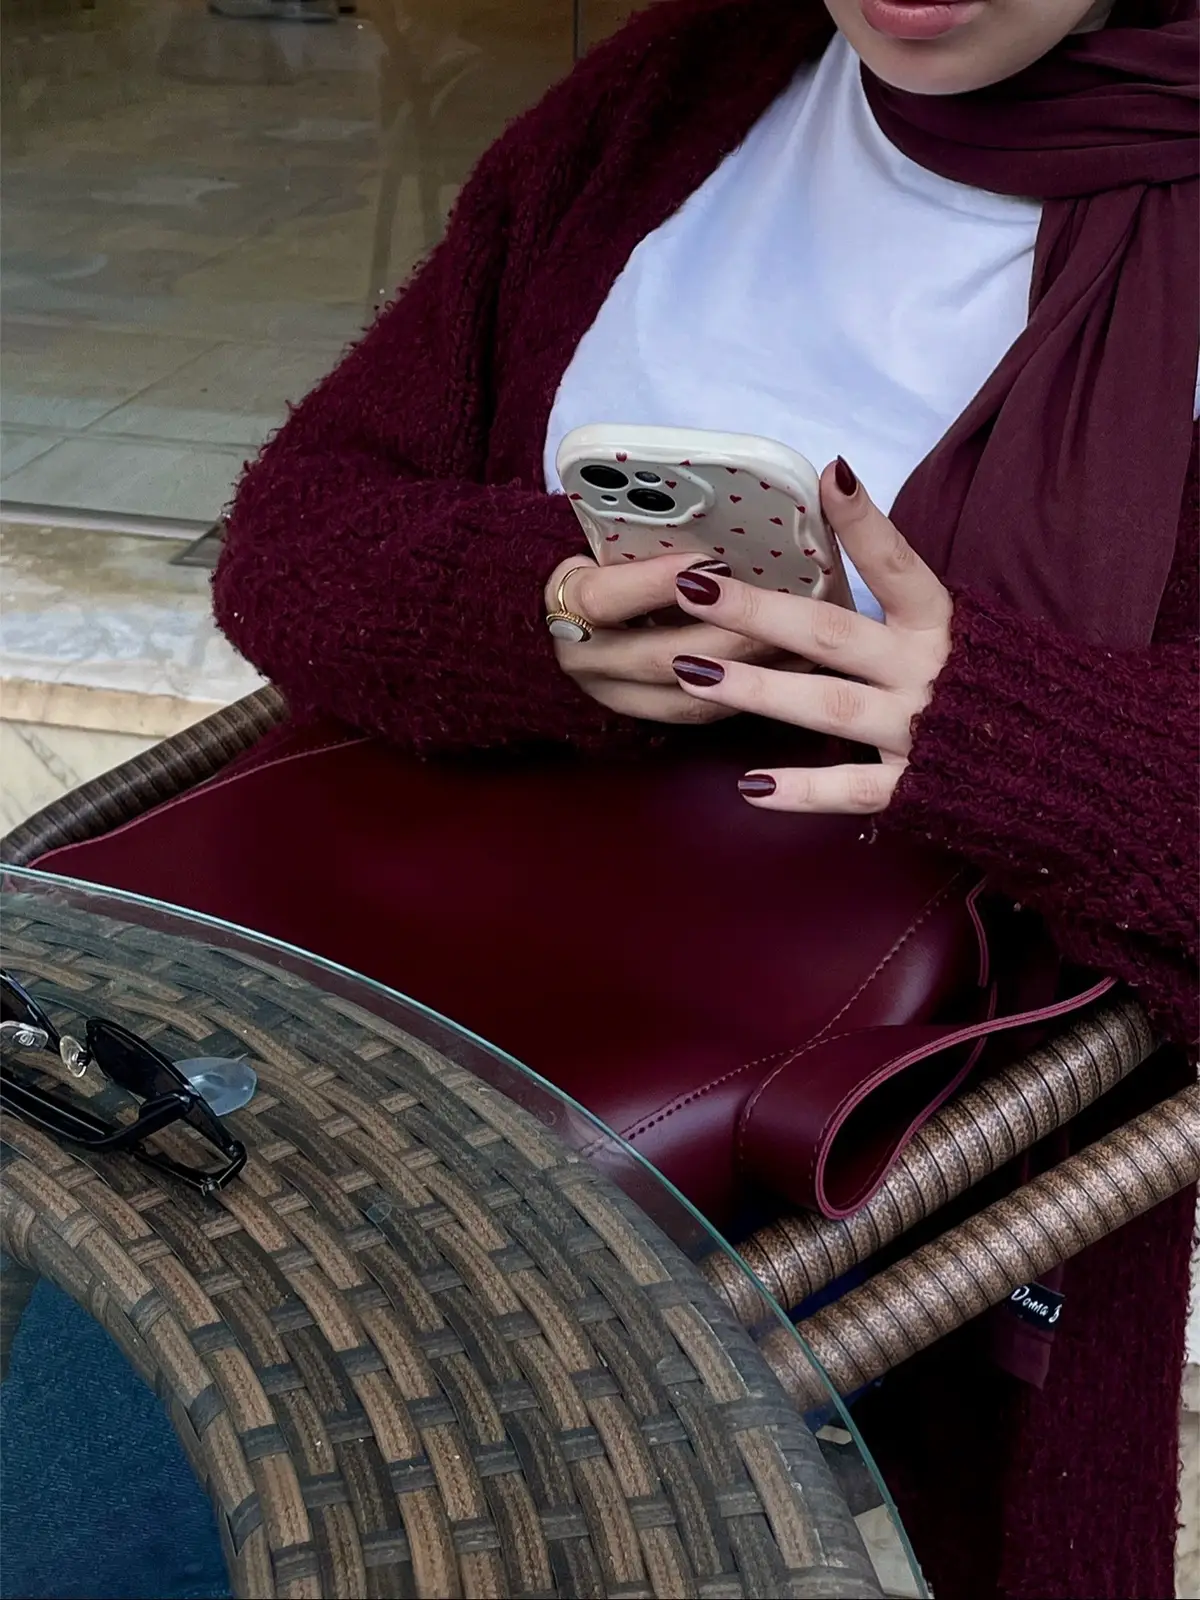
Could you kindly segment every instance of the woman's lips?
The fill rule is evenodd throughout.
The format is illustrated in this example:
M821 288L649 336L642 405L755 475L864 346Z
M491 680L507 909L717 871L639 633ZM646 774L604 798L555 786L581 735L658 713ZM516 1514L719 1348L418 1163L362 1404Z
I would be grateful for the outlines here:
M982 11L988 0L859 0L865 21L876 31L889 37L906 40L923 40L937 38L968 22Z

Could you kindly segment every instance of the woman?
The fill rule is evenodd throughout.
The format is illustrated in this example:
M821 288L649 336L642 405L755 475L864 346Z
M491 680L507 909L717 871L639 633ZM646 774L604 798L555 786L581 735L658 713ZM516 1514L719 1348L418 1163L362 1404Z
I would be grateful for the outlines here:
M1068 956L1131 982L1168 1038L1196 1039L1195 771L1197 249L1195 4L1174 0L825 0L665 0L596 52L488 152L461 198L446 239L355 351L297 410L241 484L214 590L219 623L301 714L328 714L419 751L559 741L590 748L747 711L856 739L880 759L817 771L749 769L741 787L748 803L790 811L853 811L963 853L1046 916ZM1190 1201L1181 1199L1077 1262L1070 1292L1082 1311L1044 1394L992 1394L976 1376L948 1407L954 1351L936 1350L938 1405L957 1420L909 1513L938 1594L1169 1594L1175 1423ZM552 469L557 442L571 426L596 420L702 426L771 435L823 460L822 504L853 568L858 617L801 599L762 595L670 556L621 571L591 565ZM921 1415L919 1370L888 1386L911 1461ZM541 614L563 604L590 624L585 643L551 642ZM978 1476L1017 1441L1017 1477L986 1490ZM967 1471L976 1499L961 1503L952 1451L988 1449ZM685 620L647 630L622 625L674 604ZM1100 1283L1112 1302L1110 1333L1096 1338ZM1003 1487L1003 1527L982 1514ZM790 672L780 653L828 670Z

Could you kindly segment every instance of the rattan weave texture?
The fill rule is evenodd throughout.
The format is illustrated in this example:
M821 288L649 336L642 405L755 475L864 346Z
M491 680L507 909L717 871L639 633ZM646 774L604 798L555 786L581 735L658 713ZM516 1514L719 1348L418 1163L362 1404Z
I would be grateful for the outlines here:
M244 1178L207 1200L122 1157L86 1162L16 1120L4 1123L0 1222L4 1250L64 1287L102 1322L161 1398L216 1506L236 1594L259 1596L747 1596L877 1596L878 1589L848 1510L812 1437L749 1337L691 1263L633 1204L529 1114L404 1031L292 976L241 956L20 893L4 897L4 956L66 1020L97 1011L144 1032L175 1056L250 1052L261 1078L257 1098L230 1121L252 1151Z
M1131 996L1101 1002L1029 1055L988 1076L944 1105L908 1142L884 1184L868 1203L846 1219L828 1219L812 1213L785 1214L739 1246L742 1256L779 1305L797 1306L878 1252L1091 1106L1146 1059L1155 1044L1145 1012ZM743 1325L760 1316L760 1296L752 1281L725 1256L712 1256L703 1264L707 1277L721 1288ZM894 1342L892 1365L911 1353L902 1337ZM982 1300L970 1314L986 1308Z

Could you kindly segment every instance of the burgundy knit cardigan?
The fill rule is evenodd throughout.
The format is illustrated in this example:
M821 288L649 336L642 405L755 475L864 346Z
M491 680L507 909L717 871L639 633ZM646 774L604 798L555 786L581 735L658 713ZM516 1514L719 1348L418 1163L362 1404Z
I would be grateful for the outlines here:
M240 484L215 585L216 618L235 645L282 689L295 715L326 714L421 752L553 740L588 746L662 732L616 719L581 694L556 667L542 620L541 588L553 566L582 542L569 504L544 492L542 453L549 411L563 371L633 249L704 181L824 39L793 0L696 0L653 7L589 57L487 153L462 195L444 241L359 345L295 411ZM909 768L881 824L960 851L1051 922L1070 957L1131 982L1169 1036L1190 1041L1197 1034L1197 572L1200 544L1194 455L1175 563L1152 646L1122 655L1066 637L963 592L956 595L953 650L919 725Z

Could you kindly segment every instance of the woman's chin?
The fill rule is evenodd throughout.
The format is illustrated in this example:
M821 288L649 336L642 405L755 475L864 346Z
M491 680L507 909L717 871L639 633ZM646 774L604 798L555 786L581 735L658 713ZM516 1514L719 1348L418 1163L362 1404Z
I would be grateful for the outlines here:
M940 96L963 94L997 83L1022 71L1059 42L1078 23L1082 0L1016 0L1008 7L999 0L826 0L827 8L842 34L876 77L895 88L916 94Z

